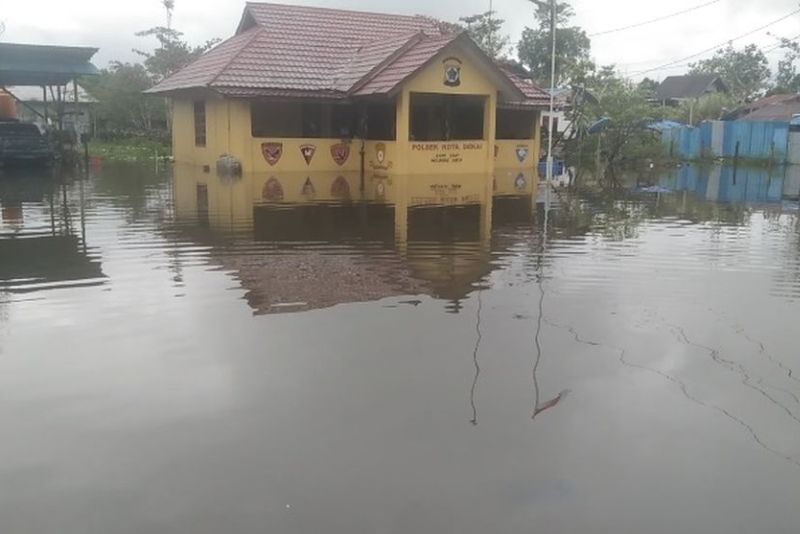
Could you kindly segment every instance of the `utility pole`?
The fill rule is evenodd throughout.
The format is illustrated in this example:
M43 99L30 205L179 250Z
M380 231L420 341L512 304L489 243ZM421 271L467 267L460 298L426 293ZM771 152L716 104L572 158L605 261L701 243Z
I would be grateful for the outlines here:
M553 130L554 124L554 108L556 77L556 19L557 11L556 0L551 0L551 34L552 38L551 51L551 74L550 93L549 114L548 137L548 150L546 168L546 185L545 198L546 212L550 207L550 189L553 177L553 144L554 134Z

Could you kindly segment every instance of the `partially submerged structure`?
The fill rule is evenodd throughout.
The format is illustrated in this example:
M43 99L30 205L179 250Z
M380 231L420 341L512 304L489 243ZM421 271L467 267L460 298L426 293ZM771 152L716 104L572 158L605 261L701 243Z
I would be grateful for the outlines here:
M244 172L336 172L375 176L415 174L483 173L488 176L498 169L533 169L538 159L540 113L549 100L545 92L498 66L464 33L455 32L453 26L427 17L394 15L248 2L235 35L147 92L171 97L173 104L173 150L176 161L212 168L223 154L239 162Z

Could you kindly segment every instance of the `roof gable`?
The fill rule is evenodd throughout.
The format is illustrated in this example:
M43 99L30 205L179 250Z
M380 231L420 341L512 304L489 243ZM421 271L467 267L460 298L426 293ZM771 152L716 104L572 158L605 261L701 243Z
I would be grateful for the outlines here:
M656 97L660 100L666 100L690 98L697 98L709 92L727 92L727 88L724 83L718 76L711 74L689 74L691 75L674 76L670 76L665 79L656 90Z
M266 96L311 96L327 98L343 98L354 95L387 93L423 67L445 47L456 41L499 87L501 91L519 101L539 97L539 91L507 76L466 34L453 33L449 25L428 17L384 14L276 4L247 3L236 35L215 47L193 63L151 89L148 93L163 93L195 88L207 88L229 96L245 97Z

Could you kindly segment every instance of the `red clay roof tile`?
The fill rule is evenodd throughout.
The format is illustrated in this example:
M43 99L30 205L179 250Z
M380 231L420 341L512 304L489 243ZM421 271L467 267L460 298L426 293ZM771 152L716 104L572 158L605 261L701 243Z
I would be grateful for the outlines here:
M452 25L427 17L398 15L264 3L247 3L243 20L252 20L253 24L241 24L239 33L211 50L196 61L147 92L160 93L195 88L209 88L230 96L315 96L324 98L345 97L351 92L358 95L385 93L417 70L459 36L452 32ZM505 74L528 98L539 99L541 91Z

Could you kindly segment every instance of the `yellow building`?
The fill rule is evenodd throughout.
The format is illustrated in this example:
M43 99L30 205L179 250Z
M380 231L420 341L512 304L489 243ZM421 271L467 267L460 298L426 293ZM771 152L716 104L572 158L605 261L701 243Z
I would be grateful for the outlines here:
M515 185L509 190L530 188L539 155L539 115L547 99L544 92L496 64L464 33L455 32L452 26L427 17L393 15L248 2L235 35L148 92L171 97L173 113L173 149L176 162L213 170L222 156L237 161L244 173L263 173L303 183L307 173L333 173L346 181L357 177L360 191L392 175L427 176L472 173L494 178L496 191L509 182Z

